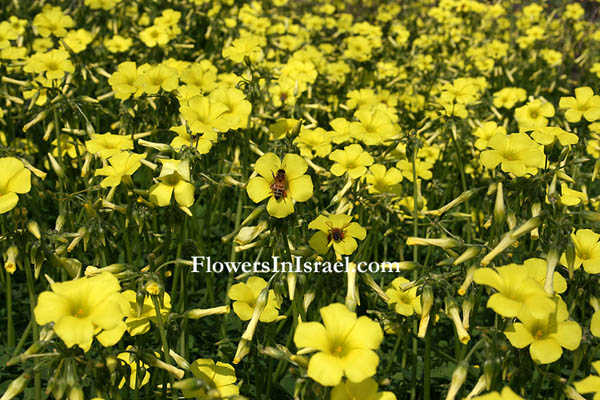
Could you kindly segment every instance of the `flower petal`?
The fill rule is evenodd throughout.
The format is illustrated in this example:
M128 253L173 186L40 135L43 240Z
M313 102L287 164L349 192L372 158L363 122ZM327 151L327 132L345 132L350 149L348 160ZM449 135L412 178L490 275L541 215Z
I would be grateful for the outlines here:
M313 193L313 185L310 176L306 175L302 175L298 177L293 179L288 182L289 188L289 194L295 201L299 202L303 202L308 200L312 197Z
M335 386L340 383L344 370L344 364L341 359L334 356L323 352L319 352L311 357L308 367L307 375L314 380L324 386Z
M249 180L247 185L246 190L250 199L256 203L261 202L272 194L269 181L259 175Z

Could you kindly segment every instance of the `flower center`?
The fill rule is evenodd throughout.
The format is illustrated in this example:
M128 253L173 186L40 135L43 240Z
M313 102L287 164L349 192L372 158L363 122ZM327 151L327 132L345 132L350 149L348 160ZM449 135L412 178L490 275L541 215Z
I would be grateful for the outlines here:
M535 334L535 336L534 334L536 340L538 340L542 338L544 334L543 333L541 329L538 329Z

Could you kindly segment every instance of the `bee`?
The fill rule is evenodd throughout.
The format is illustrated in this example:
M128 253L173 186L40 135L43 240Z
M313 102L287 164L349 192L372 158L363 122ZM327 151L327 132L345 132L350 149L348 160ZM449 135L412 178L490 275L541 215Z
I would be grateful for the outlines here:
M335 241L333 242L338 242L344 240L346 232L346 228L349 224L350 223L345 224L342 228L335 227L330 223L332 222L327 222L327 224L330 229L328 234L327 237L328 242Z
M270 188L276 200L283 198L285 198L286 194L286 174L284 169L279 169L273 176L274 179L270 186Z

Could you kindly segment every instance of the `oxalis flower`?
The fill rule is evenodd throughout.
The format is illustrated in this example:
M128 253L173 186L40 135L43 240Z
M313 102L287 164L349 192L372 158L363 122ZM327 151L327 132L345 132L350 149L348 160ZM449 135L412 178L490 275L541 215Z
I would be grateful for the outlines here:
M52 291L44 291L39 295L37 305L34 310L35 319L38 324L44 325L54 321L54 332L63 340L67 347L80 346L84 351L88 351L91 346L94 336L105 346L111 346L119 341L126 328L123 318L127 305L120 292L120 284L116 277L107 271L97 276L83 278L51 285Z
M551 363L557 360L561 357L563 347L572 351L578 348L582 337L582 331L580 327L576 322L567 320L568 316L567 306L562 299L558 298L556 311L543 318L535 318L527 310L523 310L519 313L518 318L521 322L517 322L511 325L505 332L506 337L508 338L512 345L518 348L524 348L529 346L529 351L532 358L536 363L544 364Z
M474 276L474 281L478 284L490 286L498 291L491 295L487 303L487 307L492 309L500 315L508 318L515 317L525 308L536 318L543 318L555 310L555 304L545 291L543 287L533 278L529 274L528 270L520 265L514 264L496 268L496 270L489 268L481 268L475 271Z
M351 254L357 249L358 245L355 239L364 240L366 236L366 230L357 223L352 221L352 216L344 214L339 214L328 216L320 215L308 225L308 229L317 229L318 231L313 235L309 241L310 246L319 253L325 254L332 245L336 253L342 255L347 255Z
M383 340L383 333L379 324L365 316L358 317L343 305L338 302L319 309L324 324L316 322L300 322L294 334L294 342L298 348L305 348L301 352L318 351L310 359L307 372L308 376L324 386L337 386L345 375L352 382L361 382L375 374L379 359L375 351Z
M13 157L7 157L5 158L0 158L0 170L2 173L0 176L0 214L6 213L15 207L18 202L18 194L21 194L29 192L31 187L31 172L25 168L23 162Z
M289 154L285 155L282 162L274 153L266 153L257 160L254 169L258 175L250 179L247 185L247 193L254 202L258 203L268 198L267 210L270 215L276 218L284 218L294 212L294 202L304 202L311 198L313 193L313 186L311 178L305 174L308 168L306 161L297 154Z

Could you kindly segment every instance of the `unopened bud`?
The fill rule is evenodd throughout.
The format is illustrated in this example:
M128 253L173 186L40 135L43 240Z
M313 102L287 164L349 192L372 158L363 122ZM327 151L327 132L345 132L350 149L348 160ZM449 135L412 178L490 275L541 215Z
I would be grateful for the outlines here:
M17 263L17 259L19 252L17 246L13 245L11 245L7 250L5 254L6 261L4 265L5 270L12 275L16 271Z
M291 271L287 273L287 284L289 297L290 301L293 301L295 294L296 285L297 281L297 275L295 272Z
M435 246L444 249L456 247L458 243L455 239L449 238L428 238L412 237L408 237L406 241L406 245L413 246L411 245L430 246Z
M563 392L568 399L573 400L586 400L583 396L579 394L577 390L571 386L567 385L566 385ZM576 388L578 386L576 382L575 384Z
M472 266L467 271L465 279L462 284L458 290L458 294L461 296L465 295L468 288L473 281L474 277L474 273L476 269L476 267Z
M474 247L468 247L460 256L454 260L453 265L457 265L464 262L469 260L475 257L480 253L481 249L482 248Z
M82 389L81 386L77 385L72 387L69 391L68 398L68 400L83 400L84 398L84 394Z
M249 342L246 340L242 338L239 343L233 360L233 364L239 364L240 361L248 354L250 349Z
M210 315L227 314L230 310L230 306L225 305L223 306L219 306L207 309L192 309L185 312L183 315L190 319L199 319Z
M500 364L496 358L489 358L484 361L483 367L484 375L486 379L486 390L490 391L491 384L493 380L499 371Z
M496 193L496 196L494 210L494 223L499 225L504 221L506 214L503 191L503 186L502 182L498 182Z
M467 377L468 365L466 362L463 361L458 364L452 375L450 386L448 393L445 400L454 400L458 392L464 383Z
M31 378L31 374L29 372L25 372L11 382L2 396L0 400L9 400L15 397L21 393L25 388L29 379Z
M434 301L433 291L430 284L425 284L422 289L421 298L421 306L422 310L421 319L419 325L418 333L418 337L423 338L425 337L428 328L430 317L431 312Z
M51 153L48 153L48 157L50 162L50 164L56 174L59 178L64 178L65 176L64 170L58 162Z
M455 326L458 337L460 342L464 344L468 343L470 339L470 336L463 325L461 318L460 319L459 309L455 301L450 298L446 298L446 313L453 322Z
M154 149L160 152L169 152L173 150L173 148L169 145L163 143L159 143L147 141L143 139L138 139L138 144L145 147L149 147Z
M269 292L269 285L262 289L257 298L256 304L254 308L253 314L247 326L245 331L242 336L242 338L248 341L252 340L256 327L259 321L260 316L264 310L266 306L268 300Z
M347 292L345 302L346 307L351 311L354 312L359 301L357 292L356 281L356 277L357 271L356 264L352 263L349 266L347 273Z
M509 211L506 216L506 220L509 230L511 230L515 228L517 222L515 214L512 210L509 210Z
M27 229L36 239L40 240L41 236L39 226L37 222L32 220L30 220L27 224Z
M557 248L552 248L547 254L546 258L547 262L546 275L544 289L550 296L554 296L554 290L553 286L554 280L554 274L555 268L559 260L559 256Z

